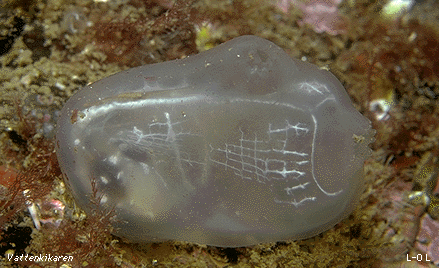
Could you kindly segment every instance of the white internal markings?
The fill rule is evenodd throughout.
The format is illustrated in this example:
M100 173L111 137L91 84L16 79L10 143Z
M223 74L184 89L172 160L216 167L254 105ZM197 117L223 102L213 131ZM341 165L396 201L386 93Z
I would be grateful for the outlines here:
M315 95L315 97L317 97L316 95L321 95L323 96L318 96L320 101L317 103L315 103L314 109L315 109L324 103L328 101L335 101L335 97L330 91L327 86L327 85L314 81L312 82L307 82L299 83L299 85L298 89L301 90L305 91L310 95Z
M298 201L295 199L294 199L291 201L280 200L275 198L274 201L277 203L288 204L295 205L293 206L297 207L301 205L307 201L316 201L316 197L305 197Z
M146 126L141 128L134 125L132 131L121 130L116 137L109 141L118 145L120 157L132 157L141 167L144 175L153 174L167 187L167 180L169 176L169 167L166 163L171 162L179 170L178 177L181 177L184 184L189 185L188 179L192 174L186 174L189 170L186 165L191 167L195 165L205 165L204 162L199 161L198 155L186 150L191 148L186 147L191 144L194 138L198 138L200 136L189 131L190 127L187 122L192 122L187 120L177 121L173 122L171 114L165 112L163 117L157 117ZM137 160L142 159L142 161Z
M168 142L174 142L175 140L175 136L176 136L172 127L172 125L169 113L166 112L165 115L166 119L166 123L168 127L168 130L166 140Z
M279 129L272 129L272 125L270 122L268 133L270 141L271 139L271 135L274 133L286 133L284 134L287 135L288 130L293 129L295 130L296 136L304 135L308 133L309 129L304 127L303 128L304 124L298 123L295 125L291 125L286 119L286 127ZM286 136L285 139L286 140L282 141L283 147L282 145L282 150L280 150L273 148L273 152L278 152L284 154L293 154L301 156L307 156L307 154L302 152L292 151L285 150L288 137ZM304 161L299 161L302 162Z
M326 93L330 93L330 92L325 84L318 83L317 81L312 81L314 82L307 82L299 83L299 89L304 90L305 90L310 94L317 94L315 93L322 95Z
M310 134L310 130L306 124L300 122L292 124L286 119L284 127L278 128L273 128L273 124L269 124L267 132L268 138L264 139L260 139L253 133L254 139L246 139L244 132L240 129L241 134L237 144L225 144L223 148L214 148L210 143L211 153L210 161L222 166L227 170L231 170L242 179L252 180L269 185L274 193L278 195L274 200L277 203L283 203L298 206L308 201L316 201L316 196L308 196L304 193L306 188L311 186L311 182L305 181L310 179L311 174L304 172L310 168L305 165L310 164L310 153L291 149L291 139L298 139L294 142L300 141Z
M166 122L163 123L159 122L155 122L148 124L148 131L143 131L134 126L132 131L125 133L120 132L120 136L123 137L123 142L141 148L145 149L159 155L173 152L178 160L186 162L190 165L197 164L205 165L205 163L200 162L190 159L189 154L181 150L181 145L186 137L197 137L200 135L193 134L188 131L186 132L182 130L186 120L174 122L172 121L169 113L164 112Z

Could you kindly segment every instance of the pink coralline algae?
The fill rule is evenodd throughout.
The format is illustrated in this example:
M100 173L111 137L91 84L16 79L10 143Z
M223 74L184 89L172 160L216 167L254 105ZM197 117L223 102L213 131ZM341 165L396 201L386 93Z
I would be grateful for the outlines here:
M327 33L333 35L341 34L345 32L345 23L344 19L340 15L338 10L338 6L343 0L312 0L304 2L300 1L292 0L280 0L275 4L282 12L287 13L291 6L298 8L303 12L303 20L299 21L299 25L308 24L312 26L315 32L320 33L326 32Z
M427 254L428 257L435 265L439 265L439 221L433 219L427 214L421 219L421 224L420 231L417 238L416 247L423 252Z

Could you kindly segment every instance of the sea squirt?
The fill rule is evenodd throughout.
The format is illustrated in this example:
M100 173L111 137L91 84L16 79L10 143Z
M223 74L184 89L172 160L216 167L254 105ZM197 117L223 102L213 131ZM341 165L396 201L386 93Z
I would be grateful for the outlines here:
M117 216L115 234L134 242L150 242L168 240L179 240L225 247L236 247L268 242L307 238L329 229L352 211L362 191L364 162L371 152L368 146L373 140L374 131L369 120L355 110L343 86L330 72L289 57L281 48L269 41L255 36L241 36L208 51L183 59L133 68L108 77L85 87L68 100L63 109L57 125L57 155L66 180L78 204L86 211L90 210L91 181L95 181L98 192L102 197L100 207L114 209Z

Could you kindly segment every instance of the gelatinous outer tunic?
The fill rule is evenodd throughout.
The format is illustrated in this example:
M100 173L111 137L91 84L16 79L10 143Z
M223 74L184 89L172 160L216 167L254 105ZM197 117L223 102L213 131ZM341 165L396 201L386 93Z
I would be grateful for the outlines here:
M66 103L58 123L57 150L60 165L78 203L86 210L90 208L91 180L96 182L103 207L114 208L118 218L116 235L135 241L158 241L172 239L228 247L251 245L258 243L310 237L330 228L351 211L362 190L364 160L370 153L368 146L374 133L368 120L354 109L345 90L337 79L329 72L291 58L281 48L266 40L252 36L243 36L232 40L206 52L179 60L133 68L101 80L81 90Z

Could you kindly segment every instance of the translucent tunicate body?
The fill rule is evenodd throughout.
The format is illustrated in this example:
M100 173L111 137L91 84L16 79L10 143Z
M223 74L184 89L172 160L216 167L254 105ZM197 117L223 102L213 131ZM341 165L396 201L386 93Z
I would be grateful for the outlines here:
M337 79L327 71L291 58L280 48L269 41L253 36L243 36L232 40L206 52L183 59L139 67L124 71L94 83L80 91L67 102L58 123L57 142L58 158L66 179L77 201L85 210L89 209L92 180L96 182L98 193L102 195L101 206L115 209L117 217L115 234L135 242L146 241L181 240L218 246L233 247L286 240L306 238L327 230L351 212L362 191L364 160L371 154L368 145L374 137L370 121L355 110L345 90Z

